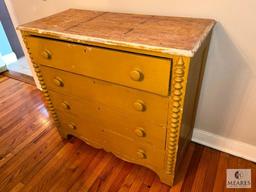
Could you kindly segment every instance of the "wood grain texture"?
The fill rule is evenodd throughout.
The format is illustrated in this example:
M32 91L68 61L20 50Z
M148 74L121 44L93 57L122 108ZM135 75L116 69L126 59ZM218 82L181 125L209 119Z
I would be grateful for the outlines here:
M208 19L200 19L175 17L144 15L121 13L116 13L95 11L70 9L60 13L20 26L19 29L23 31L39 33L43 36L60 37L67 40L90 42L97 42L103 45L113 45L123 47L123 46L149 50L156 52L171 54L176 54L187 56L192 56L200 46L207 34L212 28L215 22L214 20Z
M0 158L0 191L6 192L11 191L15 192L28 191L38 192L57 191L65 192L66 191L78 191L113 192L117 191L124 192L128 191L137 192L150 192L169 191L174 192L185 191L205 192L238 191L233 189L226 189L226 168L247 168L252 169L252 188L240 191L256 191L256 164L246 160L236 157L193 143L190 144L187 152L182 163L175 181L174 185L171 189L166 185L161 183L157 175L149 169L120 160L111 154L91 147L75 138L68 140L62 140L55 127L45 108L40 91L33 86L7 77L0 76Z

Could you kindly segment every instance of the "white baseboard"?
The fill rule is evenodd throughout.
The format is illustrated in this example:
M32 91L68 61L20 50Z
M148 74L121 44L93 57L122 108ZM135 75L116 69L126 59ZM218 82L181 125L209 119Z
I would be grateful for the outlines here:
M13 52L11 53L10 53L6 55L2 55L1 57L5 64L7 65L17 61L17 58L15 53Z
M256 146L252 145L242 142L227 138L208 132L195 128L193 133L192 140L193 141L200 144L219 150L228 153L251 161L256 162Z

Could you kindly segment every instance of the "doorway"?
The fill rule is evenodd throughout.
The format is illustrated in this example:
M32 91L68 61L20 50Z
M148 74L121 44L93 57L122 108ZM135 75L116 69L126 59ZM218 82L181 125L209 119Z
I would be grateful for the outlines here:
M0 0L0 72L6 71L7 70L13 72L24 74L32 77L32 73L29 67L29 65L26 59L17 35L13 24L6 5L4 1L5 0Z

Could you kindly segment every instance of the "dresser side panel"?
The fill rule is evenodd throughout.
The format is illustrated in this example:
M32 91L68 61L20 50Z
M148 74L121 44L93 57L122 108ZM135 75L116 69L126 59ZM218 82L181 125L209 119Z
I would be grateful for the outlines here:
M183 108L183 112L182 123L180 132L179 143L177 158L177 163L176 168L178 168L182 162L183 157L191 138L194 126L197 110L200 93L205 66L208 52L211 35L212 34L209 34L206 39L206 41L202 44L200 48L193 58L191 58L190 69L189 69L187 85L186 90L186 94Z

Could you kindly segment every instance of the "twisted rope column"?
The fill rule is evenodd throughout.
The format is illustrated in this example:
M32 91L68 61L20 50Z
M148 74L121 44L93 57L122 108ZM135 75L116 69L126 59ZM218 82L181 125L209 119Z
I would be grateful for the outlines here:
M179 57L178 60L174 61L173 68L172 76L171 93L171 97L169 105L168 125L167 130L167 158L166 173L170 175L174 175L175 169L177 150L178 150L179 132L181 127L181 123L183 110L182 106L184 101L186 85L185 84L186 80L185 79L186 67L182 57Z
M47 108L49 112L50 112L53 119L57 127L61 124L60 123L58 117L51 100L48 92L47 87L45 83L38 64L35 63L29 47L27 42L26 35L25 33L22 33L23 39L25 44L31 60L33 65L34 70L41 86L42 91L46 102L47 104Z

